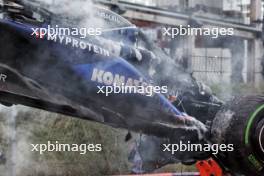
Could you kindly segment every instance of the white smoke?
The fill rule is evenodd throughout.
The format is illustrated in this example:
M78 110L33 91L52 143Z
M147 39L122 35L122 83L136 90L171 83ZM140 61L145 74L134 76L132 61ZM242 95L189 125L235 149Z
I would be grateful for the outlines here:
M67 23L71 26L74 22L75 27L86 28L102 28L102 30L108 29L109 27L107 23L103 20L95 17L97 10L98 6L97 6L90 0L85 1L83 0L66 1L64 0L36 0L34 1L38 3L34 5L38 7L38 6L43 7L53 13L53 17L52 15L51 18L61 17L59 21L63 23L63 22ZM30 1L26 0L23 1L26 3L30 3ZM69 21L64 21L64 20L68 20ZM58 24L53 24L56 25Z
M7 107L0 105L0 150L4 155L7 161L0 168L0 175L2 176L2 172L4 175L13 176L27 175L28 173L32 173L32 168L35 168L36 164L33 154L31 151L32 136L34 136L32 132L35 130L36 126L34 123L44 121L47 116L48 112L41 111L37 110L27 107L18 105L18 106ZM31 119L30 121L25 120L27 119ZM32 120L35 118L37 120Z

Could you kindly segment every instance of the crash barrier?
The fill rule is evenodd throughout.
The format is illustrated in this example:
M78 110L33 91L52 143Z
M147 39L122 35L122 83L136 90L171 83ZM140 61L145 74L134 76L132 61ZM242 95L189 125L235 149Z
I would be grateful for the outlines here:
M131 175L118 175L121 176L202 176L197 172L191 172L187 173L187 172L185 173L164 173L150 174L145 174Z

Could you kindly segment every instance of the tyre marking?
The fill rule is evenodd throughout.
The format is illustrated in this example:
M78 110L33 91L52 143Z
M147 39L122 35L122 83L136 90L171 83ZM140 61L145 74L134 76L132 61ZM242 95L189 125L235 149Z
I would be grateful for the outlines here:
M248 159L253 165L257 170L257 171L261 171L263 168L262 164L260 163L256 157L252 154L248 156Z
M264 146L262 145L262 141L261 140L264 130L264 126L263 126L260 132L259 141L262 152L264 153Z
M251 116L249 120L248 124L246 128L245 140L245 144L248 145L249 144L249 140L250 130L254 120L258 113L263 109L264 109L264 104L262 105L255 111L254 112Z

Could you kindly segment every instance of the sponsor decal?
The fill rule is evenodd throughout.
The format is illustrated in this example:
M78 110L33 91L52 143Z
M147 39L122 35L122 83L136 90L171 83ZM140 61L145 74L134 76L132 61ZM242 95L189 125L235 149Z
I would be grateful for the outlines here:
M7 75L2 73L0 75L0 88L1 90L5 90L9 89L7 88L7 84L5 84L7 79Z
M110 56L110 54L109 50L106 49L101 47L101 46L88 42L80 40L78 40L74 38L68 36L52 35L47 35L47 39L48 41L59 42L60 44L69 45L72 47L77 48L83 49L84 50L88 50L90 52L97 53L95 54L100 54L104 56Z
M2 82L6 82L7 76L6 74L1 73L0 76L0 81Z
M122 84L126 86L138 86L140 85L145 86L149 85L148 83L144 82L142 77L141 77L138 79L134 79L129 77L125 77L124 75L117 74L113 74L112 72L101 70L95 68L93 71L92 75L91 80L96 82L105 84L106 85L112 85L114 84L118 86L121 86Z
M97 86L99 90L98 91L97 93L101 93L106 95L107 96L110 94L120 94L120 93L124 94L128 93L131 94L131 93L144 95L147 96L152 96L155 94L163 93L167 93L167 86L163 86L161 87L152 85L146 82L144 82L142 76L138 79L134 79L129 77L125 77L124 75L116 74L102 70L96 69L94 69L92 75L91 80L96 82L105 84L105 86Z
M258 160L253 154L252 154L248 156L248 159L257 170L260 171L264 168L263 167L262 165Z

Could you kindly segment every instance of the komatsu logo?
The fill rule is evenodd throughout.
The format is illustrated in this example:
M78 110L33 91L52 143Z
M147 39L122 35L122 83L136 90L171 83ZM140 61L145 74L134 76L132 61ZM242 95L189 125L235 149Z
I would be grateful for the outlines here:
M125 75L114 74L111 72L106 71L97 69L93 69L93 71L92 75L91 80L96 82L105 84L106 85L112 85L114 84L120 86L123 84L126 86L134 86L145 85L145 86L149 84L145 82L144 83L143 78L135 79L131 78L123 76Z
M163 93L168 93L167 86L158 87L160 86L154 86L146 82L144 82L142 76L138 79L128 78L130 77L125 77L124 75L114 74L111 72L97 69L93 69L91 80L96 82L106 84L102 86L97 86L98 90L97 94L98 93L101 93L106 95L107 96L112 93L116 94L120 94L120 93L124 94L128 93L131 94L131 93L144 95L145 96L154 96L152 95Z

